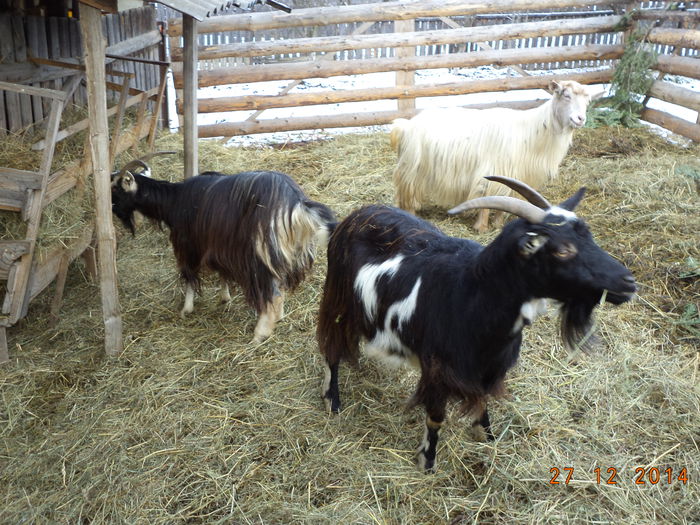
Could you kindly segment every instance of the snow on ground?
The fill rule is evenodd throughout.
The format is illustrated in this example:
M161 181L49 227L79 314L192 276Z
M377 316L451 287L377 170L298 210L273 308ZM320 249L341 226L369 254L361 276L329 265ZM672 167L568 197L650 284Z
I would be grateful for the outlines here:
M260 119L296 117L395 110L397 103L393 100L380 100L285 108L267 109L261 114ZM293 88L290 93L387 87L395 86L395 72L381 72L361 75L306 79ZM433 107L447 107L504 101L530 100L548 98L549 94L545 90L536 89L501 92L494 92L436 97L422 97L415 100L418 109ZM388 126L354 127L258 134L234 137L230 140L230 144L245 145L279 143L314 140L340 133L358 133L388 130ZM481 66L476 68L458 68L434 70L421 70L416 72L416 84L432 84L481 79L492 79L519 75L506 67ZM254 95L276 95L292 81L270 81L244 84L237 84L199 88L198 98L209 98ZM255 111L234 111L221 113L203 113L198 115L198 125L204 125L225 122L237 122L246 120ZM699 112L651 98L648 107L669 113L695 123ZM670 76L665 79L674 81L686 88L700 92L700 81L681 77ZM587 69L543 70L529 71L531 75L559 74L589 71L594 68ZM668 137L670 133L662 128L649 124L654 129ZM170 96L171 106L170 114L175 115L174 96ZM608 90L610 85L599 85L600 89ZM171 123L171 130L177 127L177 121Z

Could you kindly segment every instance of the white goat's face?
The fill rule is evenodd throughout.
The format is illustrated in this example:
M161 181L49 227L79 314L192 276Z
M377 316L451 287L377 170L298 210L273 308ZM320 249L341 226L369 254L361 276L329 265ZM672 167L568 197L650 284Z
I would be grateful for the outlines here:
M586 121L586 114L589 103L603 95L603 91L593 94L589 92L588 88L574 81L564 81L560 82L552 81L550 84L550 90L553 94L553 108L556 120L564 128L579 128L584 126Z

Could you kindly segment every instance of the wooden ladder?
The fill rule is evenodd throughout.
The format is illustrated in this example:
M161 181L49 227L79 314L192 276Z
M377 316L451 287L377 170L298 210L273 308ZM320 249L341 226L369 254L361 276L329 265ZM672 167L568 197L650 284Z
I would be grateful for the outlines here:
M30 283L36 243L40 227L45 195L49 180L62 113L67 102L79 85L83 75L75 74L67 83L62 91L4 82L0 82L0 90L44 97L51 99L51 107L46 128L46 147L43 151L41 163L38 171L28 171L9 168L0 168L0 209L14 211L21 213L22 220L27 223L25 238L21 240L0 240L0 280L7 282L5 295L0 312L0 364L9 360L6 335L6 328L13 325L27 313L31 292ZM66 278L59 274L59 281ZM66 273L62 267L61 272Z

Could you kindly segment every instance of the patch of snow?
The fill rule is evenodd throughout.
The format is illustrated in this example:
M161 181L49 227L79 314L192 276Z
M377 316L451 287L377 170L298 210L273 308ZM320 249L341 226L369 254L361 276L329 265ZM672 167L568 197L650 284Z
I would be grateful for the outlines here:
M397 101L392 100L380 100L268 109L264 111L263 119L387 111L396 110ZM325 78L313 78L299 81L288 93L294 93L389 87L395 86L395 72L383 72L360 75ZM421 109L432 107L449 107L475 104L548 98L549 94L543 89L534 89L416 98L416 108ZM368 133L389 130L389 125L378 126L294 131L239 136L231 138L228 143L243 146L277 143L318 140L342 133ZM467 79L496 79L519 75L507 67L480 66L475 68L459 68L424 70L416 71L416 85L463 81ZM212 98L251 95L276 95L293 83L292 81L269 81L245 84L205 87L198 90L198 98ZM256 112L248 110L217 113L203 113L198 115L198 124L203 125L227 122L243 122ZM698 120L698 112L653 98L649 102L648 107L666 112L692 122ZM700 92L700 81L678 76L667 76L665 80L680 84L685 88ZM590 71L600 68L579 68L562 70L540 70L528 71L532 75L560 74ZM649 123L649 126L668 138L671 133L664 129ZM170 114L177 118L174 106L174 96L170 96L171 106ZM610 84L602 84L598 86L607 92ZM171 130L177 129L177 121L171 121Z

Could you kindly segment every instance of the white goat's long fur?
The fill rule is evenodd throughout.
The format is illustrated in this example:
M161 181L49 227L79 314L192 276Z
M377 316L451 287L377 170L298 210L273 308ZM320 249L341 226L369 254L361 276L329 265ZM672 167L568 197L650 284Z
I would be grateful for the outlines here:
M511 191L503 185L485 180L483 176L494 175L516 178L535 188L541 188L549 178L554 177L571 143L574 128L585 124L585 110L592 97L584 86L572 81L560 82L554 96L539 107L524 111L502 108L494 108L482 110L460 108L438 109L426 109L410 120L397 119L391 132L392 144L398 152L398 163L394 172L394 182L399 206L409 211L420 209L421 204L429 202L445 207L451 207L466 200L486 195L506 195Z

